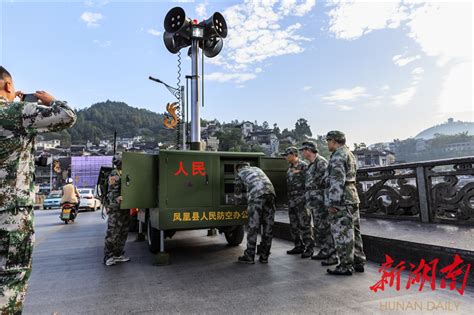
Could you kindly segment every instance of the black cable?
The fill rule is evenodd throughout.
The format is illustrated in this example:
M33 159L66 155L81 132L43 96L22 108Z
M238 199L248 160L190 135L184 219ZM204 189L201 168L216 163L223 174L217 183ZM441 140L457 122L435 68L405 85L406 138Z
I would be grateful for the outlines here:
M182 123L181 118L181 108L180 110L181 102L181 96L182 98L180 86L181 84L181 53L182 52L178 51L178 56L177 67L178 69L177 74L178 72L177 81L177 88L174 94L177 97L179 104L176 109L177 122L176 139L176 149L178 150L180 149L181 133L181 127Z
M202 107L204 107L204 54L202 49L201 52L202 59L201 68L201 86L202 84L201 91L201 97ZM202 47L204 47L204 41L202 44Z

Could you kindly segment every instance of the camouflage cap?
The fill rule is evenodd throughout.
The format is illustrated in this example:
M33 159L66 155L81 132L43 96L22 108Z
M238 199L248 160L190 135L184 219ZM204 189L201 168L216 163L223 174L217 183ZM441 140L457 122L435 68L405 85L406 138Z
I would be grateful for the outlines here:
M298 149L296 147L292 146L291 146L287 148L286 149L281 155L282 156L286 156L290 154L297 155L298 155Z
M302 143L302 146L298 149L301 151L307 149L312 151L316 153L317 151L318 153L317 144L314 142L310 141L306 141Z
M345 135L343 132L335 130L331 131L329 131L326 136L326 140L334 140L338 142L343 142L346 140Z
M241 167L250 166L250 163L246 161L239 161L236 165L237 168Z

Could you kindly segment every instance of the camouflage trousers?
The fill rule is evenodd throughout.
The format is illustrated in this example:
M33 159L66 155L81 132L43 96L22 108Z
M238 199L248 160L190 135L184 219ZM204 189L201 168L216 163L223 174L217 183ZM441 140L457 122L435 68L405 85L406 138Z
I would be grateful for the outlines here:
M107 259L114 256L119 256L123 254L125 245L128 235L130 220L130 211L128 210L109 209L108 214L108 222L106 235L105 240L104 256Z
M335 244L331 232L331 228L328 216L328 211L323 202L315 197L314 197L307 200L307 206L311 213L313 218L314 232L314 236L316 244L319 247L322 254L330 257L336 254Z
M303 247L314 248L314 241L311 228L311 215L309 211L305 205L305 199L304 195L298 195L296 196L289 196L288 203L289 213L290 229L290 233L296 247Z
M8 210L0 212L0 314L21 314L28 285L28 280L31 272L32 258L32 254L34 239L34 219L32 207Z
M263 226L261 238L261 255L269 256L272 242L272 234L275 212L275 197L272 195L263 195L253 200L249 200L248 205L248 211L249 217L247 239L247 249L245 250L245 254L250 257L255 257L257 237L261 225Z
M360 229L360 218L358 205L345 205L347 206L335 207L339 210L335 213L329 213L329 220L331 224L331 231L335 244L336 252L340 261L338 268L345 271L346 270L354 271L353 268L354 265L364 265L367 260L363 251L363 244Z

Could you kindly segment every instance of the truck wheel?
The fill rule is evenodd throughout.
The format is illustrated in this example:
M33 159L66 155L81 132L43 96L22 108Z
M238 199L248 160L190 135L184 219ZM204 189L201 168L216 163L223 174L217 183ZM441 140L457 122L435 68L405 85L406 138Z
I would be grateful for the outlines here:
M242 226L236 226L233 230L224 233L225 237L227 241L230 246L236 246L240 245L243 240L244 236L244 227Z
M156 229L151 226L151 220L148 220L147 227L147 236L149 248L150 252L154 253L158 253L160 249L160 230Z

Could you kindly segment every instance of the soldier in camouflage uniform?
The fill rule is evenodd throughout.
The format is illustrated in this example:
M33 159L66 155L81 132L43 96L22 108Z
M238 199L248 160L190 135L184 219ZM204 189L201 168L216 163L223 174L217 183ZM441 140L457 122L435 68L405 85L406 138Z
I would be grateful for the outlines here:
M105 239L104 262L108 267L114 265L118 262L126 262L131 261L129 257L124 256L124 249L128 234L130 219L130 209L121 209L120 206L122 200L121 191L122 160L120 154L113 157L113 163L115 167L111 172L108 179L107 203L108 225Z
M305 184L306 207L310 210L313 217L314 231L315 238L320 250L315 256L311 257L314 260L325 260L321 262L324 266L337 264L337 258L335 254L334 242L331 235L330 226L328 219L328 211L324 204L324 187L323 180L328 163L326 159L318 154L317 145L311 141L303 142L301 149L303 155L310 163L307 170Z
M244 263L253 264L256 250L257 235L261 224L263 227L260 246L261 250L259 260L262 263L267 263L270 252L272 240L272 231L274 222L275 210L275 191L272 183L263 171L257 167L251 167L247 162L241 162L237 167L237 172L235 180L235 198L237 204L242 204L244 197L243 193L244 189L247 191L248 209L249 218L247 240L247 248L242 256L238 258L238 262Z
M31 272L31 256L34 239L33 208L35 200L34 186L34 174L35 170L34 151L35 136L40 133L63 130L73 125L76 118L75 112L65 102L56 100L50 95L42 90L34 94L42 103L32 102L14 101L15 97L23 98L23 93L15 91L11 75L0 65L0 314L14 314L21 313L24 298L27 288L27 282Z
M290 224L290 233L295 245L295 247L287 252L287 254L303 254L307 250L311 250L314 246L314 242L311 229L311 215L305 204L305 179L306 171L308 166L307 163L298 158L298 149L295 147L288 147L282 155L283 157L284 155L289 165L287 172L288 209Z
M326 137L329 151L332 152L325 179L326 180L325 201L329 211L329 218L331 225L331 230L340 262L335 269L328 269L327 272L334 275L352 275L353 271L360 272L364 272L364 266L366 259L363 249L362 239L360 229L359 204L359 199L356 187L356 175L357 169L355 157L345 144L346 141L344 133L337 131L330 131Z

